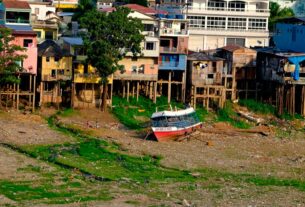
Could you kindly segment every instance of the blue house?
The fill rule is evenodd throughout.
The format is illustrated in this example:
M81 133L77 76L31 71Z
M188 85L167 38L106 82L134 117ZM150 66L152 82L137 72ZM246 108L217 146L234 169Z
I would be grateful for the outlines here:
M305 52L305 17L294 17L292 18L288 18L281 21L281 22L276 24L275 34L274 34L273 38L276 50L288 51L299 52Z

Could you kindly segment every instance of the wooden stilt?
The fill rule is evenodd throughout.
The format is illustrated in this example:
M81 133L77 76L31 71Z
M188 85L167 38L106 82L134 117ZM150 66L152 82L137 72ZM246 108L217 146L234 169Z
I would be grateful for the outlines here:
M125 81L123 81L123 98L125 98L125 89L126 91L125 86Z
M182 82L183 80L182 85L182 90L181 95L182 97L181 98L182 102L185 102L186 94L186 74L184 71L183 73Z
M32 93L32 74L28 75L30 76L29 79L29 92ZM31 105L32 99L32 95L29 95L29 105Z
M113 96L113 80L111 84L110 97L110 106L112 106Z
M127 102L129 102L129 97L130 87L130 83L131 82L127 81Z
M36 75L34 75L33 91L33 97L32 108L32 112L36 111L35 110L36 95Z
M193 103L194 101L193 105L194 109L196 109L197 99L196 95L197 97L197 87L195 86L193 86Z
M168 103L172 102L171 101L171 71L169 71L168 86Z
M153 97L153 82L149 82L149 99L151 99L152 101Z
M135 85L133 81L132 83L132 95L133 99L135 95Z
M139 81L137 81L137 84L136 91L137 89L136 94L136 99L138 103L139 97Z
M16 106L17 104L16 108L17 106L17 111L19 111L19 100L20 96L19 98L20 90L20 75L18 75L19 84L17 84L17 101Z
M153 98L153 102L156 103L157 99L157 81L155 81L154 84L154 91Z

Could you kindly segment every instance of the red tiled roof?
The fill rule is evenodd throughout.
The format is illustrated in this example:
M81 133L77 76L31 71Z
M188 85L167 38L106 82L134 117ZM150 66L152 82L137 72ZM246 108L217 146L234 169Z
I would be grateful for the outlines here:
M9 0L4 0L3 3L6 9L7 8L23 9L31 9L27 1L23 1Z
M127 5L123 5L123 7L126 7L133 11L136 11L143 14L150 15L163 14L167 14L168 12L161 10L157 10L147 7L142 6L137 4L125 4ZM113 7L109 8L100 9L100 11L105 12L111 12L115 11L115 8Z
M135 11L145 14L149 15L162 14L167 14L167 12L162 10L157 10L147 7L136 4L127 4L123 6L126 7L134 11Z

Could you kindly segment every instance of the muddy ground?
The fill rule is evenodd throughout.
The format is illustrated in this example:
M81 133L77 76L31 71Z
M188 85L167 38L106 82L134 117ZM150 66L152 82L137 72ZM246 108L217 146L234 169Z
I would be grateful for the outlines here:
M233 173L248 173L258 175L303 180L305 176L305 139L301 137L292 137L281 139L272 134L265 136L258 133L249 134L245 133L211 133L211 129L219 132L218 128L209 124L205 124L203 130L195 136L181 142L172 142L160 143L150 140L144 140L145 132L132 131L125 128L109 113L102 113L96 110L86 110L67 117L61 117L60 122L81 128L98 137L119 143L128 154L139 155L157 155L162 157L161 164L167 167L192 170L196 169L207 168ZM192 203L196 206L305 206L305 192L287 187L270 187L250 185L236 186L229 181L225 181L225 187L215 191L204 190L188 193L184 198L188 202L183 202L183 198L179 195L181 202L167 201L165 203L140 194L134 195L117 195L113 200L105 202L95 201L97 202L67 204L64 206L149 206L153 203L156 207L161 205L170 206L187 206L188 203ZM26 115L15 112L1 112L0 117L0 142L22 146L27 145L37 145L73 142L72 138L53 130L49 128L43 116L54 113L50 111L43 111L42 114L32 115ZM26 156L0 145L0 180L9 179L20 180L25 179L35 181L37 175L17 170L30 165L38 165L51 170L53 166L47 163ZM0 194L0 206L20 206L16 202ZM172 195L178 194L179 187L169 189ZM141 202L134 204L125 201L136 200ZM32 202L24 202L23 206L30 206ZM36 202L35 206L46 206ZM205 129L210 133L205 133Z

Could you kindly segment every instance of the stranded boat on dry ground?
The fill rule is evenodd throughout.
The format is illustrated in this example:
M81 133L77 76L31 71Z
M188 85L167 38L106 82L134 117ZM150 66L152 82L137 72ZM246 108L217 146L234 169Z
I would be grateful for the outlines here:
M202 127L202 123L199 119L194 109L192 108L186 108L188 109L173 111L162 111L153 113L151 118L152 126L152 130L154 134L158 141L160 141L175 140L177 137L187 135L187 134L192 132L193 131L197 128L201 128Z

